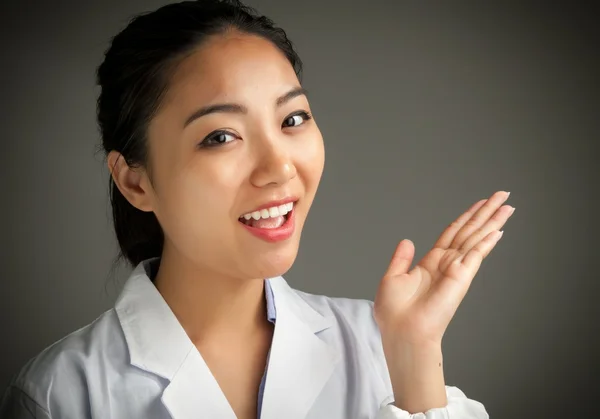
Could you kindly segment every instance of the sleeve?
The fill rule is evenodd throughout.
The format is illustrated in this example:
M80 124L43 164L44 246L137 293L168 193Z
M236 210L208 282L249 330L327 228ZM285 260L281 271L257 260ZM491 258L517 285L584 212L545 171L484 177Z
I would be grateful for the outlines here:
M446 391L448 402L447 406L442 408L435 408L422 413L415 413L411 414L393 405L393 398L385 400L382 404L375 419L489 419L489 416L484 406L479 402L468 398L461 390L456 387L446 386Z
M51 419L51 415L23 391L14 385L10 385L6 390L0 404L0 419Z

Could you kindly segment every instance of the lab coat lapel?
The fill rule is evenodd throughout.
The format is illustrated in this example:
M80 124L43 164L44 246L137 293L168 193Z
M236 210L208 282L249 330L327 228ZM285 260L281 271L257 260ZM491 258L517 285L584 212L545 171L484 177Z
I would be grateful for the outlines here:
M201 355L189 338L183 328L150 279L150 270L154 259L138 265L126 283L115 307L127 344L132 365L168 380L168 384L163 392L161 400L173 419L189 419L206 418L235 419L235 415L225 396ZM277 314L262 406L261 419L304 419L330 377L340 357L339 353L319 338L318 334L333 325L333 319L320 314L290 288L282 277L269 279L274 298Z
M214 377L198 351L194 348L189 353L178 372L163 393L162 401L173 419L187 419L210 418L237 419L234 412Z
M173 419L185 419L212 418L235 419L234 413L218 384L201 355L189 338L173 313L151 281L146 270L150 269L147 261L146 266L141 264L136 268L126 283L115 307L129 348L131 364L141 369L165 378L169 383L163 392L162 401Z
M274 295L277 317L267 373L265 390L262 407L261 419L304 419L332 374L340 354L316 335L333 324L333 319L322 316L289 287L282 277L270 279Z

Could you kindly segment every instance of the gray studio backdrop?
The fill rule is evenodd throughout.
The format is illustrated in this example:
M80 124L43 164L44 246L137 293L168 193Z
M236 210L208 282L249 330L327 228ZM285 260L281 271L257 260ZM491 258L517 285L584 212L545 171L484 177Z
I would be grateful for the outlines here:
M322 184L308 222L297 262L287 277L294 287L315 293L371 299L396 243L405 237L414 240L420 259L446 225L475 201L501 189L513 192L509 201L517 209L499 245L483 265L444 339L447 384L460 386L468 395L485 403L493 418L599 417L598 386L593 383L599 372L598 310L593 303L598 292L597 235L599 80L597 21L592 12L576 5L549 6L543 2L516 5L500 2L334 1L257 0L249 2L288 30L305 63L305 84L326 143L326 167ZM0 310L3 355L0 366L0 392L27 359L64 335L88 323L112 305L128 270L109 271L116 252L107 197L107 170L97 149L94 73L109 40L134 13L150 10L164 3L156 0L46 1L1 2L1 136L2 222Z

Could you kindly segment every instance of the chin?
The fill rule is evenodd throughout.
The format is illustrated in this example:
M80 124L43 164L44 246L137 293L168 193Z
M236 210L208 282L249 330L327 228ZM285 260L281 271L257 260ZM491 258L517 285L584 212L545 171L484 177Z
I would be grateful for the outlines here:
M251 277L258 278L262 278L266 279L284 275L286 273L290 270L296 258L298 251L298 245L294 246L290 246L290 249L281 249L275 250L258 255L253 258L252 270L255 274Z

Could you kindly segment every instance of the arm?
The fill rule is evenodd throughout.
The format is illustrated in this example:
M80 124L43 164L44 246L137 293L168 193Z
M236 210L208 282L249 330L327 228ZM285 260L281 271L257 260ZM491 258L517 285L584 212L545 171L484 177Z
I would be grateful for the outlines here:
M416 346L400 342L396 343L388 343L384 342L384 353L395 355L386 360L395 397L394 406L410 412L423 412L433 408L444 408L448 402L446 392L442 361L442 350L440 345Z

